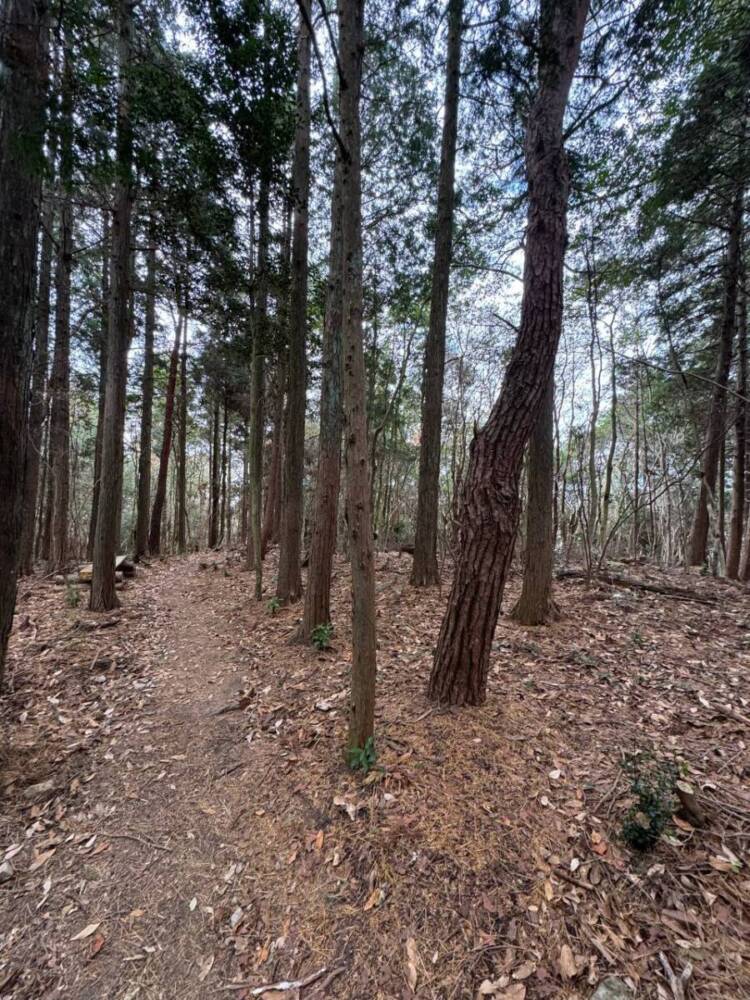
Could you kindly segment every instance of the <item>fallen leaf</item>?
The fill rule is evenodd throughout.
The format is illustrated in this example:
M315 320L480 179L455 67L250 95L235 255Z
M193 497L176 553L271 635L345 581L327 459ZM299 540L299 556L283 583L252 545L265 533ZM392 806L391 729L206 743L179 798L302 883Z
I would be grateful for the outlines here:
M518 981L526 979L532 975L536 968L536 964L531 961L526 961L512 973L512 978Z
M364 911L368 911L381 905L385 897L385 893L382 888L376 888L369 896L364 906Z
M77 941L86 939L95 933L99 927L101 922L97 922L88 925L69 940L73 941Z
M212 954L201 961L198 978L200 982L204 982L213 967L214 961L214 955Z
M104 945L106 940L103 934L97 933L91 942L89 954L90 958L94 958L101 950Z
M572 950L568 944L564 944L561 948L558 965L562 977L566 979L574 979L578 974L578 968Z
M409 937L406 942L407 968L407 982L412 992L416 991L418 976L417 961L418 963L418 954L415 940Z

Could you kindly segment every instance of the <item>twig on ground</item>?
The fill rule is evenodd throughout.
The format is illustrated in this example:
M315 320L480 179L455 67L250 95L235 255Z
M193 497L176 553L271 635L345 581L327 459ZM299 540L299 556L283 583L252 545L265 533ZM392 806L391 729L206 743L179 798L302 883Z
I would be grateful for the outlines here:
M128 833L113 833L105 831L101 831L102 836L112 839L125 839L134 841L148 847L151 847L162 851L169 852L173 850L170 846L162 845L143 837Z

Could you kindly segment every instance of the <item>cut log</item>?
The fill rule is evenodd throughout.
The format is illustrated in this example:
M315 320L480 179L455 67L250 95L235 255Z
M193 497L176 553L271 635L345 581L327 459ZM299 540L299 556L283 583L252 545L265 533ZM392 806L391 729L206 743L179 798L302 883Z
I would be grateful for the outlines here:
M131 577L135 576L136 570L135 564L125 555L120 555L115 557L115 569L119 576L116 575L116 581L121 582L124 577ZM91 582L93 571L93 564L89 563L80 567L78 574L78 582L89 583Z
M681 600L711 605L716 603L715 599L688 589L665 584L663 585L651 583L622 575L603 571L591 573L590 578L614 586L619 586L643 591ZM569 569L558 571L556 575L557 579L589 579L589 574L582 570Z

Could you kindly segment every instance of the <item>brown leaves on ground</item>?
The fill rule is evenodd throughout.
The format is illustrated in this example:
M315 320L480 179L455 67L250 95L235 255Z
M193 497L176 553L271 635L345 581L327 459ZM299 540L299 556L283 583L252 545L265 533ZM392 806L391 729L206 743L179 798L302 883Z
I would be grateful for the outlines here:
M298 628L300 605L269 614L235 561L226 575L200 573L198 558L156 564L125 589L123 610L105 619L65 608L60 589L41 582L24 583L12 646L8 693L1 706L7 739L0 787L4 797L0 828L0 996L28 1000L54 992L82 999L204 998L226 987L241 1000L268 983L282 996L442 1000L587 998L608 974L659 1000L715 1000L750 995L747 965L750 816L748 597L743 589L677 574L649 576L651 582L694 588L709 604L568 581L555 587L565 617L548 628L524 628L503 617L498 625L487 706L459 712L437 709L423 694L446 596L408 587L409 559L389 554L378 558L379 692L377 727L378 768L365 778L342 765L349 665L348 572L338 562L334 597L335 649L322 653L289 642ZM679 812L652 853L633 855L618 838L622 818L631 801L621 755L643 749L676 763L686 789Z

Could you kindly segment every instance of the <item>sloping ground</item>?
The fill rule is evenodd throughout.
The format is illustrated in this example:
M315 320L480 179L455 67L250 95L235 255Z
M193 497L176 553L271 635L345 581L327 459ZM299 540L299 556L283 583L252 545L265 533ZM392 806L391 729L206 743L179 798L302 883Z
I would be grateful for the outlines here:
M416 593L408 586L409 557L379 557L379 765L365 780L342 765L348 662L348 576L343 561L337 565L333 648L323 653L292 643L301 611L255 604L248 575L212 556L154 564L125 588L122 610L104 618L66 607L62 590L44 582L27 583L19 605L3 719L0 838L0 998L250 998L253 989L280 980L313 980L305 987L264 993L266 998L474 998L587 998L608 973L628 980L640 998L749 998L750 686L750 598L740 589L680 575L667 578L712 600L705 604L566 580L556 588L564 619L549 628L528 629L500 620L487 706L458 712L435 709L423 692L446 595ZM618 838L629 800L622 755L640 749L674 761L698 792L709 822L699 830L678 816L654 851L633 855Z

